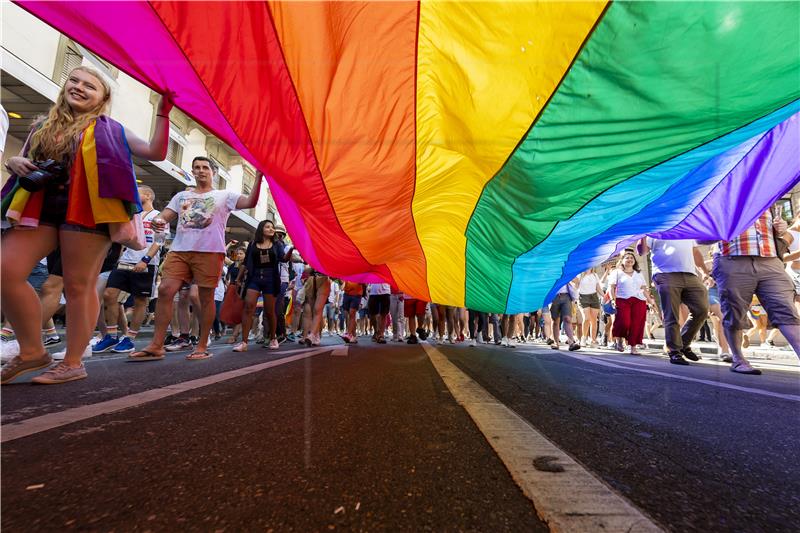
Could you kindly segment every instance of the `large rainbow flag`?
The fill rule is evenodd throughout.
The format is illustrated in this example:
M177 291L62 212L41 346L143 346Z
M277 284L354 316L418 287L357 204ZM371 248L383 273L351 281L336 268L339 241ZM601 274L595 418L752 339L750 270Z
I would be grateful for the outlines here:
M498 312L535 310L577 272L608 257L619 244L646 233L672 238L731 239L800 179L800 2L345 2L21 1L17 3L156 91L175 91L177 105L265 172L287 229L305 258L323 272L358 281L387 280L421 299Z

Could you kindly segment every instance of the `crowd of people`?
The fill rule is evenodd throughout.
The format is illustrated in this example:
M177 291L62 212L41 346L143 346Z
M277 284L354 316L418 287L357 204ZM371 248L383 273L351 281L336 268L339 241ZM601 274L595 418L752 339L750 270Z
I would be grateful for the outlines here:
M708 243L644 238L614 258L585 271L559 289L548 305L525 314L497 314L423 301L386 283L364 284L332 278L308 265L287 240L286 230L273 220L260 221L250 243L225 242L225 226L232 210L253 208L259 200L260 180L248 195L212 188L217 164L207 157L195 157L191 166L196 185L176 194L161 211L155 209L155 191L136 182L130 156L159 160L166 155L171 99L165 94L159 103L153 136L145 142L107 116L112 93L100 75L89 67L77 67L70 74L48 116L35 124L20 154L6 160L11 177L3 190L2 287L4 385L28 373L45 370L33 378L34 383L53 384L87 378L83 359L99 353L126 353L131 362L158 361L169 352L187 352L187 361L211 358L209 344L216 341L232 343L234 352L247 352L259 342L272 351L289 341L317 347L325 334L340 336L344 343L375 342L496 344L508 348L532 342L572 351L601 346L638 356L646 334L649 338L663 324L666 350L671 364L685 365L700 358L691 345L711 320L721 357L736 373L759 374L741 351L759 335L767 343L769 327L778 329L798 355L800 351L800 215L790 227L777 210L770 209L732 241ZM129 204L139 205L144 247L122 246L120 211L129 219ZM82 173L88 138L111 160L105 188L91 172ZM52 320L63 304L66 317L66 349L51 355L46 347L62 342ZM147 321L154 325L146 343L136 339ZM652 278L641 271L651 265Z

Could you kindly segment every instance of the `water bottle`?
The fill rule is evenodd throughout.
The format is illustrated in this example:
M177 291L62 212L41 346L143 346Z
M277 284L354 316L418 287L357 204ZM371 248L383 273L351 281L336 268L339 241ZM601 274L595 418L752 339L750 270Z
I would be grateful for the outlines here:
M167 238L167 233L165 228L164 230L158 231L154 231L153 238L154 243L155 243L161 246L164 244Z

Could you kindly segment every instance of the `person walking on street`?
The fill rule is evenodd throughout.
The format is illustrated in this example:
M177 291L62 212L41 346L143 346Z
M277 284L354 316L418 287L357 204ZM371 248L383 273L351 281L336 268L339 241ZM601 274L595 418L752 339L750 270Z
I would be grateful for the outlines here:
M788 224L782 218L773 216L771 210L767 210L750 226L742 233L730 241L722 241L717 244L714 256L712 275L718 286L723 319L723 330L731 350L732 360L731 372L756 375L761 374L759 369L753 368L742 352L743 331L750 327L748 313L754 293L767 313L771 322L779 329L800 358L800 316L794 306L794 290L791 278L787 274L782 260L778 255L776 239L783 239L791 246L792 237L788 230Z
M576 290L571 281L559 289L550 306L550 312L552 319L552 326L553 342L550 349L558 350L560 341L560 330L562 323L568 340L568 351L578 351L581 346L575 339L573 329L572 303L574 299L577 299Z
M641 240L640 251L644 257L650 251L653 268L653 278L659 297L664 320L665 338L670 363L680 365L688 365L687 359L698 362L699 356L691 350L691 343L704 323L708 315L708 297L706 288L703 283L709 276L701 253L695 240L665 240L646 237ZM686 305L690 314L682 327L679 326L680 310L681 303ZM698 269L703 275L702 281L697 275Z
M35 383L54 384L86 378L87 374L81 361L98 317L99 303L95 287L102 263L111 244L109 223L129 224L131 211L141 211L132 160L133 155L146 160L161 161L166 156L169 127L168 115L173 105L169 97L162 97L158 106L153 134L149 142L141 139L106 115L111 110L111 89L101 74L89 67L80 66L70 72L46 118L36 122L19 155L8 160L5 165L13 175L3 189L2 218L13 227L3 233L0 288L3 312L13 327L21 352L3 367L1 383L7 383L24 374L48 367L53 360L43 346L40 330L42 312L39 298L26 279L38 261L60 246L67 311L69 319L65 359L34 379ZM96 186L89 188L90 175Z
M109 334L95 345L94 349L98 352L109 350L119 353L128 353L134 350L134 341L144 320L146 311L155 284L156 268L160 261L160 243L155 241L155 233L152 227L152 220L161 213L152 206L156 196L153 189L147 186L139 186L139 192L143 208L142 220L147 248L139 251L126 248L122 254L117 268L111 271L103 296L105 307L105 323L111 327L117 324L120 308L118 301L121 290L130 294L134 297L134 305L131 323L128 328L128 335L117 338Z
M627 340L631 355L639 355L638 346L642 343L643 339L647 308L646 302L651 299L647 286L635 256L632 251L625 251L622 256L617 267L609 276L609 288L614 306L616 310L612 333L616 339L615 348L619 351L623 351L622 339Z
M242 315L242 341L234 347L233 352L244 352L248 350L248 339L259 295L263 297L263 310L267 330L264 335L269 349L275 350L279 348L276 333L275 299L280 294L280 272L279 263L288 260L294 248L285 246L282 240L278 239L274 224L270 219L260 222L256 230L253 241L248 247L245 254L245 268L239 272L239 278L245 277L244 285L246 289L244 307Z
M225 256L225 229L229 215L233 210L253 208L257 204L260 190L261 171L257 175L257 182L247 197L233 191L214 189L212 183L217 170L217 164L207 157L195 157L192 163L192 173L198 186L192 191L182 191L174 196L159 218L155 218L152 223L155 231L163 231L168 223L177 220L177 228L173 242L162 269L162 281L159 287L155 327L152 341L143 349L128 355L131 361L148 361L164 359L165 353L163 344L167 328L172 317L173 299L183 284L195 281L198 287L200 304L198 345L186 359L199 360L212 356L207 349L209 335L215 315L214 292L222 272Z

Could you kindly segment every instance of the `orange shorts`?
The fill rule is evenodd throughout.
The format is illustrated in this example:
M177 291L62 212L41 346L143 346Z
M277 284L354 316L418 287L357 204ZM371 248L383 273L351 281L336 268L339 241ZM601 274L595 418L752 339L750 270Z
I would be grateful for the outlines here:
M225 255L221 253L205 252L180 252L170 251L162 267L162 279L179 279L186 283L194 282L201 288L216 288L222 273L223 264Z

